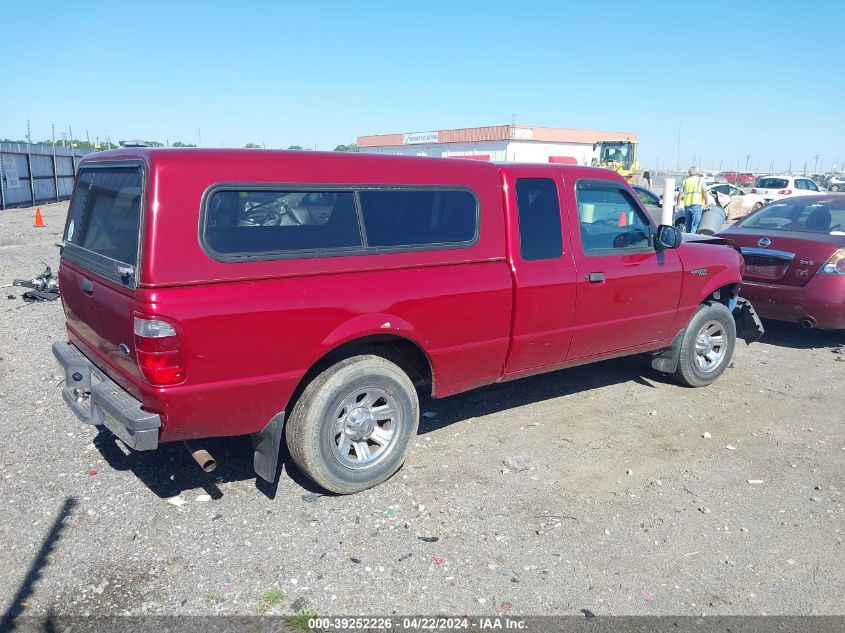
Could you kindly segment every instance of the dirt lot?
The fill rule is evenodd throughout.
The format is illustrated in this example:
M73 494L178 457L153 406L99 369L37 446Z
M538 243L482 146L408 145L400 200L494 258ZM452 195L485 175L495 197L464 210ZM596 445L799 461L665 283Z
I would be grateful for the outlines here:
M247 439L218 440L209 444L220 465L213 475L202 474L181 445L129 456L107 435L80 423L61 402L58 367L49 351L52 341L65 339L60 303L24 304L16 287L0 294L0 568L0 605L21 605L25 613L100 614L287 613L308 606L320 614L463 613L578 614L582 608L600 614L844 614L845 444L843 381L845 362L833 349L845 342L845 332L826 333L770 322L764 341L748 347L740 343L730 369L714 387L695 390L677 387L639 358L623 359L491 387L441 401L426 401L419 438L405 467L384 486L350 497L323 496L286 463L277 486L256 485ZM47 228L32 228L32 208L0 212L0 285L40 272L42 261L55 267L66 204L42 206ZM525 470L504 467L514 457Z

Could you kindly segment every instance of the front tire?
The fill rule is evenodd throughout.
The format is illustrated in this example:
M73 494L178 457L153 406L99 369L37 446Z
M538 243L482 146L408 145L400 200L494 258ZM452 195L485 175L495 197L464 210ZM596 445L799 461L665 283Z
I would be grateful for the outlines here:
M711 384L722 374L727 367L734 351L736 339L736 327L732 314L725 305L715 302L708 302L701 305L690 321L683 335L677 368L672 377L681 384L692 387L699 387Z
M285 434L290 456L303 473L324 489L339 494L351 494L378 485L392 476L403 463L419 424L419 404L416 391L408 375L395 364L379 356L361 355L341 361L325 370L308 385L297 402L286 424Z

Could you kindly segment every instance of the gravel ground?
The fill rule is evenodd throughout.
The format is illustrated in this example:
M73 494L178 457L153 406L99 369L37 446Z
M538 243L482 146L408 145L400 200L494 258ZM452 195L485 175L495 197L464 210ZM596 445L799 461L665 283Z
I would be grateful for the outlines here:
M211 476L202 473L179 444L152 453L128 455L112 438L80 423L62 402L50 344L65 337L60 303L25 304L18 289L4 288L0 300L0 543L0 604L20 603L27 614L219 614L288 613L306 607L322 614L577 614L584 608L596 614L845 614L843 551L845 460L843 357L831 351L845 341L845 334L810 331L771 322L762 342L738 347L731 367L714 387L694 390L676 387L641 358L622 359L536 377L423 404L427 413L408 463L394 478L373 490L347 497L323 496L286 461L278 485L255 484L248 439L227 439L208 442L220 466ZM0 212L0 285L41 272L43 261L55 268L67 204L41 206L48 227L32 228L32 208Z

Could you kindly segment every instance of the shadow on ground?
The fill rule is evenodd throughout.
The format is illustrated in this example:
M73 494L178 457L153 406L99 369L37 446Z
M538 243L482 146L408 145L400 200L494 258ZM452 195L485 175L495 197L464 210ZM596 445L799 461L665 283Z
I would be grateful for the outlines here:
M458 422L573 394L622 383L631 382L654 389L656 384L675 384L669 377L652 369L649 356L631 356L558 371L484 387L462 394L441 400L421 399L422 412L433 409L438 413L434 418L421 417L419 434L425 434Z
M236 481L252 480L260 492L272 500L280 484L287 485L292 481L307 492L318 493L324 492L302 475L293 465L283 445L279 458L276 482L271 484L257 477L253 469L253 449L249 436L207 439L201 445L212 454L217 462L216 470L208 474L201 470L182 443L176 442L161 445L158 450L149 452L136 452L125 449L111 432L101 427L99 433L94 439L94 444L111 468L120 471L130 471L157 496L165 499L174 497L187 490L201 488L215 500L224 496L218 484Z
M12 631L15 627L15 622L24 610L27 600L33 592L34 586L40 578L42 570L49 564L49 556L59 539L68 519L77 504L77 500L73 497L67 497L63 503L50 529L44 538L39 549L11 602L0 621L0 631Z
M795 349L806 349L832 347L840 347L845 345L845 331L839 330L829 331L831 330L804 329L798 324L789 323L778 321L764 320L765 333L760 342Z
M120 471L130 471L155 494L162 498L174 497L187 490L201 488L215 500L224 496L218 484L252 479L259 491L270 499L274 498L279 487L289 490L292 484L296 484L304 499L310 500L325 492L302 475L292 462L283 443L275 484L270 484L258 478L253 469L253 450L249 436L205 439L202 444L215 458L218 465L214 472L206 473L199 468L181 442L160 445L159 450L148 452L127 451L106 428L101 428L93 443L112 469ZM573 368L486 387L441 400L421 398L421 411L437 410L436 418L421 417L419 434L425 434L462 421L571 394L626 382L635 382L645 387L654 388L654 383L670 382L668 377L652 370L648 357L629 357L597 363L586 368Z

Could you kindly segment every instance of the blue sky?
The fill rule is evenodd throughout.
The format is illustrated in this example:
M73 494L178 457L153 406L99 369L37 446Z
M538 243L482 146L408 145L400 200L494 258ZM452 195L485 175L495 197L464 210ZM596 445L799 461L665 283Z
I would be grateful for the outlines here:
M813 164L817 153L822 167L845 161L845 1L826 0L803 4L773 0L762 2L543 2L439 1L413 2L256 2L94 2L4 2L0 17L4 53L30 51L0 78L0 137L24 138L27 117L31 120L33 138L50 138L50 123L79 137L142 138L196 143L200 128L203 146L240 146L252 141L271 147L303 146L330 149L364 134L414 131L511 123L638 132L641 163L676 165L679 122L681 167L700 156L703 167L745 167L767 170L773 160L776 170Z

